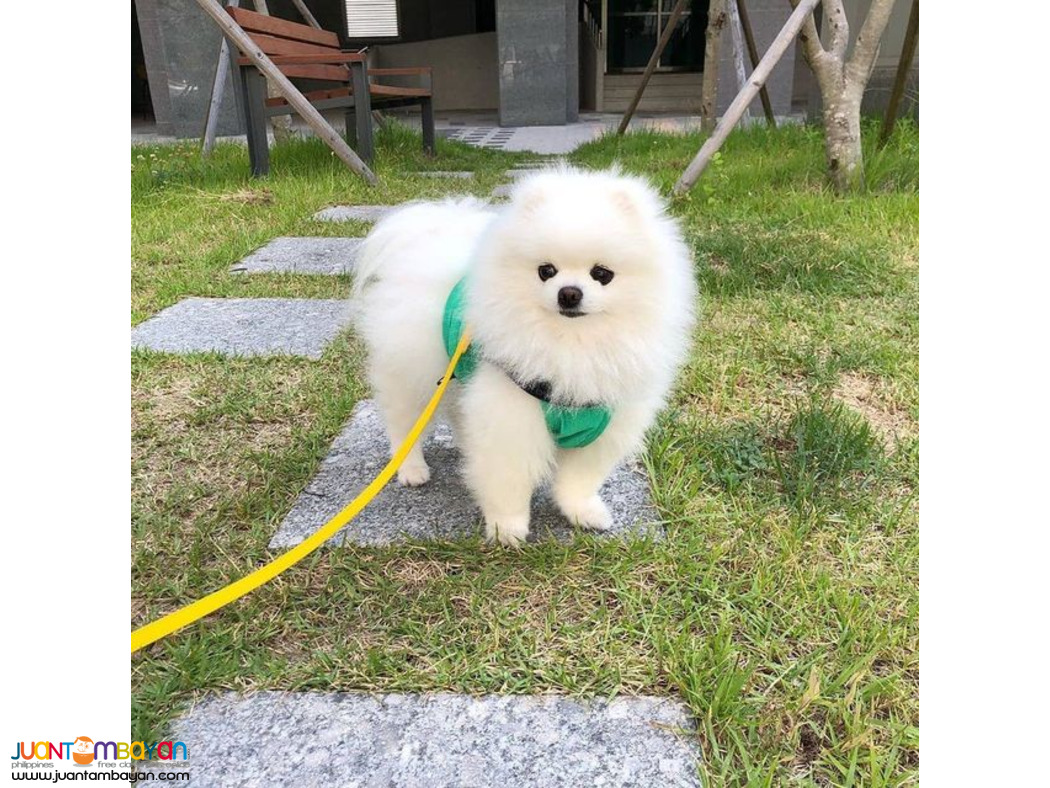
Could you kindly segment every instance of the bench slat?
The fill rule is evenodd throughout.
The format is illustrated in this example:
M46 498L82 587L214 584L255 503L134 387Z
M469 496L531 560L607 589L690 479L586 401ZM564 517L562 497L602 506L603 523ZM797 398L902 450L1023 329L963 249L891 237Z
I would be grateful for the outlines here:
M251 37L254 43L268 55L316 55L321 56L341 54L340 50L311 43L295 41L263 34L253 34Z
M337 88L335 89L320 90L305 92L303 94L309 101L314 102L336 98L347 97L352 94L351 88ZM271 107L284 106L288 104L287 100L282 97L266 98L266 106Z
M350 69L341 66L325 65L286 65L278 67L281 72L288 77L324 80L348 83L351 79Z
M383 96L414 97L427 97L431 96L431 90L424 88L399 87L375 84L370 85L370 94L374 95Z
M413 98L430 96L430 92L424 89L402 88L372 84L370 88L370 94L375 96L395 98ZM302 93L309 101L314 102L336 98L352 96L352 88L347 88L323 89ZM266 98L266 106L275 107L287 105L287 101L281 97Z
M432 67L426 66L424 67L407 67L385 68L369 68L367 72L371 75L428 75L432 73Z
M306 65L362 62L365 56L357 53L338 53L340 54L322 55L272 55L269 60L278 65ZM238 65L251 65L251 59L243 56L238 59Z
M292 40L312 43L335 48L339 48L339 39L336 33L325 30L319 30L309 26L284 20L250 11L237 7L226 9L237 23L246 31L250 33L266 33Z

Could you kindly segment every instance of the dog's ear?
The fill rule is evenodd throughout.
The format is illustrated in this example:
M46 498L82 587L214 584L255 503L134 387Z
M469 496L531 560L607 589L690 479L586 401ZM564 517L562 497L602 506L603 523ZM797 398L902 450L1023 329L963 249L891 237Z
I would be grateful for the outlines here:
M521 213L528 214L535 212L547 200L547 194L544 188L531 177L520 182L513 196L513 201Z
M637 219L640 215L640 206L635 195L631 193L631 190L622 186L618 186L610 195L614 207L626 217L632 219Z
M619 178L610 189L609 196L613 208L629 221L635 221L661 214L661 208L659 199L648 186L632 178Z

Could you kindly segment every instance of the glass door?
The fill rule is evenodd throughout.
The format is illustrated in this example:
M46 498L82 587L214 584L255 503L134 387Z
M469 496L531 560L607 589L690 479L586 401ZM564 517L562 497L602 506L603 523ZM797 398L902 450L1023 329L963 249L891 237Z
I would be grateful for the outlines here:
M608 29L607 72L628 72L644 70L669 19L676 0L608 0ZM658 63L658 71L701 71L702 67L709 0L689 0Z

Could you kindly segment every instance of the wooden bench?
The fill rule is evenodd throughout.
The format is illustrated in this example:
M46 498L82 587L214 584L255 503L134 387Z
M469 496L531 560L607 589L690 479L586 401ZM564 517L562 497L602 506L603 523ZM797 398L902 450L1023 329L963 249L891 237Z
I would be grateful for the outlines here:
M430 67L408 68L368 69L366 52L347 52L340 50L338 34L231 6L227 11L252 40L287 77L337 83L334 87L310 91L303 94L317 109L346 108L346 136L363 160L371 162L374 151L371 110L418 104L421 108L424 152L434 155L434 123L432 97L432 76ZM270 116L295 113L283 97L267 98L266 77L245 57L240 57L241 86L252 172L256 177L269 172L269 152L267 136L267 120ZM372 77L387 76L421 76L425 84L420 87L405 87L373 83Z

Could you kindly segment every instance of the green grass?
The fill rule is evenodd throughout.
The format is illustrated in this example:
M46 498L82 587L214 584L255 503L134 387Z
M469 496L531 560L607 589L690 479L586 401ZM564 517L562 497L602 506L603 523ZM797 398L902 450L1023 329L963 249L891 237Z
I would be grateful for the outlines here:
M702 314L693 354L667 411L654 428L644 458L667 538L626 543L581 536L571 545L543 544L518 552L467 542L323 551L245 599L132 658L134 737L160 739L172 717L201 694L222 690L451 690L474 693L665 694L684 699L696 716L707 785L903 785L918 782L918 132L906 124L868 164L868 191L838 199L824 186L820 133L804 127L736 133L692 194L672 204L695 248ZM358 343L346 334L317 361L133 354L133 627L226 584L272 557L265 545L360 397L367 396ZM313 223L309 215L328 204L390 202L462 191L486 194L516 157L443 142L436 161L422 159L416 137L396 128L379 136L377 190L362 185L314 141L275 149L270 179L251 182L244 148L222 145L205 165L189 147L133 148L133 323L186 296L345 296L347 278L228 275L228 265L275 235L364 234L366 226ZM578 164L644 173L667 191L699 146L701 138L638 134L591 143L573 155ZM477 170L477 181L444 181L410 176L416 168Z

